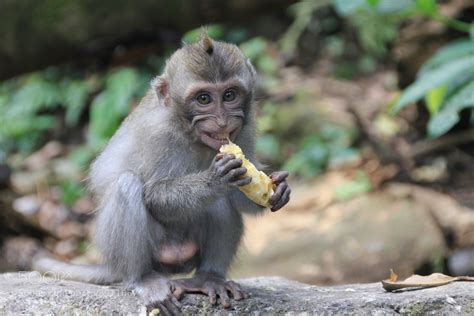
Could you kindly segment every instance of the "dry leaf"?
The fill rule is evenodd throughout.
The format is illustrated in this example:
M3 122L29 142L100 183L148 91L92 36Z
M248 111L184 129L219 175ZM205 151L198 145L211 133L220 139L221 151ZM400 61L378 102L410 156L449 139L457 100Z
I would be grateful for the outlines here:
M392 282L396 282L398 279L398 275L392 270L394 269L390 269L390 276L389 281Z
M451 277L440 273L434 273L427 276L413 275L406 279L402 281L397 281L397 275L391 270L390 278L382 281L383 288L388 291L393 291L408 288L426 288L440 286L448 284L452 282L459 281L474 281L474 277L464 276Z

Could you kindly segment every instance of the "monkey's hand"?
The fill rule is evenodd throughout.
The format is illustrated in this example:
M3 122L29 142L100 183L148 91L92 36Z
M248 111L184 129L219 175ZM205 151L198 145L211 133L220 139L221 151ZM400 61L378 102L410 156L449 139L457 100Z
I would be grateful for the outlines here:
M247 185L251 182L251 178L247 176L245 177L241 177L247 172L247 168L242 167L242 160L237 158L231 154L226 154L218 153L211 164L210 171L214 179L218 179L221 183L237 187Z
M175 289L173 293L178 299L181 299L185 293L200 293L208 295L210 303L214 305L217 304L217 297L219 297L221 305L225 308L229 308L231 305L230 303L229 292L234 299L238 301L248 297L248 294L243 290L239 284L233 281L226 281L225 278L209 273L200 273L191 278L173 280L173 284Z
M270 197L269 202L271 206L271 211L274 212L280 209L289 202L290 197L291 189L286 180L289 174L287 171L279 171L271 173L270 178L276 186L274 194Z

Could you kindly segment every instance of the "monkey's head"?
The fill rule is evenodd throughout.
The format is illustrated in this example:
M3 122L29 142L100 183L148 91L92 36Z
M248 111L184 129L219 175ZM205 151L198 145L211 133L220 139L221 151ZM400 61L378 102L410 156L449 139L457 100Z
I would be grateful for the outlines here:
M158 96L166 106L175 111L184 127L191 134L195 141L200 142L209 147L217 150L227 142L227 138L234 141L237 136L247 123L253 98L256 75L254 68L236 45L215 41L209 38L206 32L203 32L199 41L193 44L189 44L176 51L168 60L163 74L154 80L152 84Z

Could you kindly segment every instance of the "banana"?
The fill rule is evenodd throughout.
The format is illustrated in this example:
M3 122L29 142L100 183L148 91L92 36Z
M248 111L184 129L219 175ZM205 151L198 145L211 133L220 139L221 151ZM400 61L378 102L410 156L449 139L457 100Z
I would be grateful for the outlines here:
M242 166L248 170L244 176L248 176L252 178L252 182L248 185L240 186L239 188L249 199L258 204L265 207L270 207L269 198L273 195L274 191L274 186L271 180L264 172L260 171L247 159L239 146L229 141L230 144L222 145L219 151L222 153L233 154L237 158L242 160Z

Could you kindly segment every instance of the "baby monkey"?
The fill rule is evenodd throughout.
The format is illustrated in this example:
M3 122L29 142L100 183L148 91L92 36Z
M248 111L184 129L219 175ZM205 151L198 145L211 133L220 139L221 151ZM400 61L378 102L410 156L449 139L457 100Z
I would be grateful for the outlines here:
M124 121L103 151L91 166L90 186L99 203L96 241L107 263L97 266L82 266L66 264L44 257L37 260L34 267L40 271L60 271L70 278L93 283L104 284L121 281L136 292L150 309L157 307L166 314L179 314L180 297L187 293L202 293L209 296L210 303L216 304L218 298L223 307L230 307L230 296L237 300L246 299L247 293L235 282L226 280L226 273L236 253L243 231L242 213L261 213L265 209L251 201L237 188L251 182L241 161L232 155L217 154L219 149L228 139L240 146L250 161L259 166L254 155L255 136L254 91L256 72L250 62L235 45L212 40L204 31L198 42L186 45L174 53L167 62L163 74L152 81L150 89L139 105ZM280 170L269 175L276 187L269 201L272 211L277 211L289 202L291 189L286 181L288 173ZM194 277L181 279L169 279L172 274L194 271Z

